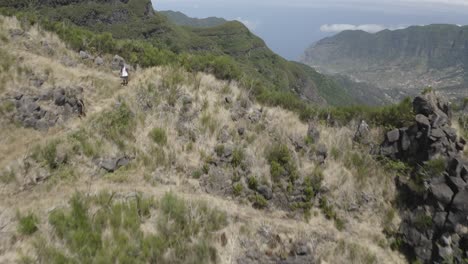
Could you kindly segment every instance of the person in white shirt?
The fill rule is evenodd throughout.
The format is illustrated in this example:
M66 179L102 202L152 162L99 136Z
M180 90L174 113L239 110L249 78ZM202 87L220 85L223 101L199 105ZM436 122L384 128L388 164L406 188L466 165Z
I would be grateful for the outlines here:
M128 81L129 75L128 70L125 64L121 64L121 66L120 75L122 80L122 84L120 85L126 86L128 85Z

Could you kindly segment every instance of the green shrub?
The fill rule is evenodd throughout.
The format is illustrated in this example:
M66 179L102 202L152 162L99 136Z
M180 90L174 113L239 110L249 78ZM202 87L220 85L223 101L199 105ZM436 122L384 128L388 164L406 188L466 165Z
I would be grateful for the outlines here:
M52 237L53 241L63 242L64 249L55 248L53 243L37 243L35 246L38 257L44 263L191 263L213 263L217 254L212 242L212 234L227 225L227 218L225 213L208 207L206 203L197 202L188 203L169 192L156 204L151 198L143 198L139 193L132 198L114 202L114 194L104 192L92 197L86 197L80 194L75 194L70 201L70 209L58 209L49 214L49 221L55 232L56 237ZM141 225L150 218L156 207L158 211L155 226L157 230L155 234L143 232Z
M56 139L48 141L44 144L46 145L36 145L33 149L32 154L32 158L38 162L45 163L48 167L49 169L54 170L58 169L61 164L67 162L67 155L65 154L66 155L62 158L66 158L63 160L58 160L57 157L57 148L61 142L57 139Z
M192 177L196 179L198 179L203 175L203 171L199 169L195 170L192 172Z
M38 229L37 224L38 226L39 221L37 217L32 213L30 213L22 217L19 213L18 216L18 221L19 219L18 226L18 232L23 235L31 235L37 231Z
M297 169L295 163L289 150L287 146L283 144L274 145L267 150L267 159L270 164L270 173L274 181L278 181L282 176L288 176L290 181L293 182L297 179Z
M258 181L256 177L254 176L250 176L248 179L248 187L253 190L257 190L258 186Z
M77 152L82 152L85 156L90 157L96 157L99 153L101 142L98 142L94 140L92 140L92 136L83 129L80 129L70 135L70 139L74 142L76 143L73 147L74 151Z
M253 197L252 199L253 201L253 206L258 209L262 209L267 207L268 205L268 201L261 195L256 193Z
M119 106L109 111L104 112L97 118L95 123L98 130L104 138L113 142L119 146L122 150L125 146L125 139L133 139L133 132L136 127L136 123L134 115L126 103L119 103Z
M235 148L233 152L232 157L231 163L234 167L238 167L243 163L245 156L244 150L241 148Z
M162 128L153 128L149 133L149 137L156 143L161 146L163 146L167 144L167 138L166 131Z
M239 183L235 183L233 186L233 193L235 196L239 196L242 192L243 190L243 186L242 184L238 182Z

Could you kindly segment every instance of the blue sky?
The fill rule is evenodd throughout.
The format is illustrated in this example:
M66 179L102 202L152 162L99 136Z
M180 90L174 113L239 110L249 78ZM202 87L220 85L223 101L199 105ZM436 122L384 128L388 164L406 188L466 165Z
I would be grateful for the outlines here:
M371 32L376 32L385 28L394 29L402 28L412 25L422 25L438 23L444 23L464 25L468 24L468 0L326 0L291 0L285 1L272 0L152 0L156 10L173 10L180 11L190 16L199 18L211 16L222 17L231 20L238 20L244 23L255 33L264 39L270 48L284 57L296 61L308 46L324 37L329 36L346 29L360 29Z

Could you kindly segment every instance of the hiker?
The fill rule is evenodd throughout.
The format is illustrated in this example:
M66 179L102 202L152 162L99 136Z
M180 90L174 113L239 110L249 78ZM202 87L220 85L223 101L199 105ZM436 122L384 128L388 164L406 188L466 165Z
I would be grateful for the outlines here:
M128 81L129 75L128 70L125 64L121 64L120 77L121 75L122 81L121 85L126 86L128 85Z
M77 107L78 115L81 120L82 117L86 117L86 115L84 103L83 99L79 99L77 102Z

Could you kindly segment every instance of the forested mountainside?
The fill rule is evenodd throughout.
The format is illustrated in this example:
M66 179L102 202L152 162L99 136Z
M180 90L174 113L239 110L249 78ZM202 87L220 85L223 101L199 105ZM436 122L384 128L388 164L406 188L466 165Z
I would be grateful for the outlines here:
M199 19L200 18L193 18L189 17L183 13L181 12L168 10L166 11L159 11L157 12L161 14L168 18L172 23L183 26L197 27L201 27L201 28L218 26L223 24L227 22L225 19L216 17L211 17Z
M337 102L343 104L352 104L354 100L349 96L347 92L332 81L317 85L318 78L323 79L328 77L320 75L306 65L290 62L272 52L266 45L264 41L253 34L241 22L231 21L215 27L207 28L197 28L183 27L173 24L163 15L154 11L149 0L109 1L10 1L4 2L0 5L9 9L20 10L51 22L66 21L78 27L101 33L111 33L115 39L139 39L151 44L155 48L169 51L175 54L184 54L199 55L204 57L204 61L194 60L190 61L190 67L200 70L212 70L209 64L215 61L214 56L220 57L224 56L222 65L216 68L228 68L229 72L226 77L238 80L247 80L256 84L254 89L261 89L266 88L269 92L280 91L290 92L307 100L322 104L334 99L330 94L336 93L340 96L347 99ZM76 43L77 49L86 49L94 43ZM130 53L129 62L136 61Z
M438 89L451 98L466 96L468 92L467 85L468 49L468 26L435 24L426 26L412 26L408 28L394 31L386 30L373 34L362 31L344 31L334 36L323 39L310 47L305 53L302 60L306 64L316 67L323 72L344 74L382 89L386 90L397 89L405 95L414 95L429 86Z

